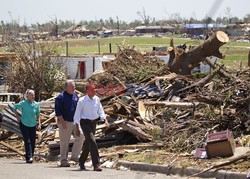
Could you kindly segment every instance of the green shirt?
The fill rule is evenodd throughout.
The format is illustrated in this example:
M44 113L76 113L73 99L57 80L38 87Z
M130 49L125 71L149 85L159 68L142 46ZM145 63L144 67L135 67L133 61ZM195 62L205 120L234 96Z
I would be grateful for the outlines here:
M33 127L37 125L37 121L36 119L40 114L40 109L39 104L35 101L31 104L29 100L24 100L16 104L15 104L13 108L14 110L21 109L22 113L21 117L21 121L25 126L29 127Z

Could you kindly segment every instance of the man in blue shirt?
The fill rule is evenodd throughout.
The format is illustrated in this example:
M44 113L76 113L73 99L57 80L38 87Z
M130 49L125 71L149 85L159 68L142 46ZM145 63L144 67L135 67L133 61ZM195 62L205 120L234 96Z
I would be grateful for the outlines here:
M73 119L77 104L79 98L75 92L75 84L73 80L68 80L65 84L65 91L57 96L55 102L55 111L58 121L59 132L60 142L60 152L61 158L59 163L58 166L63 167L68 167L70 166L68 160L68 153L69 143L72 133L75 138L75 141L72 150L71 160L72 160L76 162L78 161L78 157L83 145L84 139L82 132L76 134L75 127Z

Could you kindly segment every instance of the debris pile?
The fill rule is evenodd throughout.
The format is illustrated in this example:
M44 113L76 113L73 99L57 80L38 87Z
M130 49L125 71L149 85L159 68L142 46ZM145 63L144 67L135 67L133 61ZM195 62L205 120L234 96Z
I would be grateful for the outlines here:
M250 133L250 68L239 71L230 71L221 65L212 63L208 58L205 59L214 71L208 74L196 74L185 76L174 73L161 60L152 58L141 53L133 49L121 49L116 59L106 64L106 68L105 72L93 75L85 83L95 83L97 93L100 97L109 121L111 125L107 128L102 124L97 125L97 142L99 147L107 147L115 145L134 144L140 142L161 141L164 148L171 152L179 152L190 151L198 147L204 147L207 134L214 131L219 131L228 129L232 131L235 138ZM59 155L59 136L53 108L54 98L45 101L41 102L42 131L38 131L38 143L44 153L48 152L52 155ZM1 123L1 127L20 136L20 132L11 106L2 111ZM80 97L84 94L79 93Z
M136 50L127 48L129 49L120 50L120 51L116 59L105 64L104 63L105 72L103 73L91 76L88 80L90 82L95 82L93 83L100 82L97 84L108 85L113 84L117 84L117 80L113 79L114 76L123 82L130 83L135 83L141 80L150 75L154 75L157 70L158 69L164 66L164 61L160 59L156 58L153 58L149 56L145 56L142 54L137 52Z
M229 71L221 65L213 64L207 59L214 71L209 74L199 74L188 77L169 72L167 67L158 68L152 77L150 73L131 85L126 81L126 77L119 77L120 73L115 74L113 71L118 71L125 68L130 68L121 64L115 68L106 68L105 77L110 80L105 82L107 84L116 82L125 87L120 91L114 91L114 96L107 96L101 100L105 105L105 111L109 114L127 120L127 123L131 122L149 127L150 125L154 127L147 131L141 128L145 132L157 139L164 139L165 147L173 151L182 151L191 150L205 144L206 135L214 130L219 131L228 129L233 131L235 137L249 133L250 129L250 69L239 71ZM143 57L139 53L130 49L134 57ZM98 80L94 82L97 84L102 84L102 79ZM150 140L152 139L149 136L145 137ZM116 59L122 59L119 55ZM125 52L120 55L124 57ZM92 77L89 82L93 82ZM130 50L125 49L126 53ZM130 60L138 60L136 58ZM128 58L129 54L125 56ZM97 74L101 76L104 74Z

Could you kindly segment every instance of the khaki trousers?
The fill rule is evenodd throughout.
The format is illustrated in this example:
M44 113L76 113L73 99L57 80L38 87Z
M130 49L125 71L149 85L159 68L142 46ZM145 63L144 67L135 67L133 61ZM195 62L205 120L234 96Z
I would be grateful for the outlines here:
M72 153L71 158L78 159L79 154L82 148L84 140L85 139L83 134L81 130L80 129L81 133L80 136L77 136L75 132L75 126L73 122L69 122L65 121L67 126L67 129L64 129L60 121L57 122L59 129L60 147L60 149L61 161L66 160L68 160L69 140L70 142L71 135L73 135L75 139L72 150Z

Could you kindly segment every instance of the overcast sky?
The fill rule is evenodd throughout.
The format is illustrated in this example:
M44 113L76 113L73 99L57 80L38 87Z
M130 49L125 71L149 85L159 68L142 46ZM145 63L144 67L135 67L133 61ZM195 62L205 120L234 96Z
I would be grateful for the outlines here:
M114 18L118 15L121 20L127 21L131 21L139 18L136 12L141 10L144 7L147 13L152 17L159 19L169 18L169 14L178 12L182 17L189 18L194 15L198 19L204 18L206 14L211 15L215 18L219 16L225 16L225 8L230 7L233 16L237 16L241 18L248 13L250 13L250 0L0 0L0 20L11 21L11 15L13 19L19 19L20 24L23 24L25 18L27 23L34 23L38 22L40 23L48 21L57 16L58 19L67 20L65 19L78 21L85 20L106 19L110 17Z

